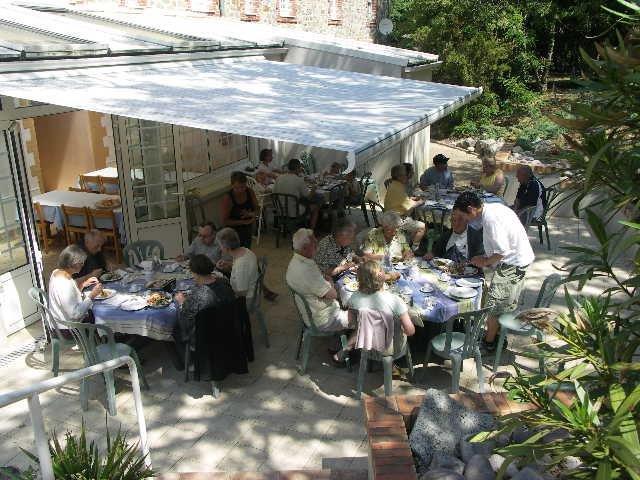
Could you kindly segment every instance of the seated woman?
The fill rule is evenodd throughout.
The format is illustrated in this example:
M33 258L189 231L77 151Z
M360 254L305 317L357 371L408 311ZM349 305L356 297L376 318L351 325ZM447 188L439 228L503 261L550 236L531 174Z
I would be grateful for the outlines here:
M259 275L256 255L250 250L242 245L239 237L236 231L230 228L224 228L217 234L217 241L223 253L230 256L233 260L230 278L231 285L237 297L246 299L247 305L251 305Z
M196 254L191 257L189 264L196 285L188 296L181 292L175 294L175 300L180 306L178 321L174 330L173 335L180 360L184 358L184 351L187 345L195 345L196 317L200 311L235 302L235 295L227 279L214 274L214 264L206 255Z
M361 323L358 326L358 333L349 338L347 350L353 349L354 347L372 349L379 351L387 350L395 345L401 347L406 338L393 338L398 330L394 322L400 322L401 332L406 336L412 336L415 332L415 327L411 321L406 303L398 296L388 291L383 290L386 275L381 265L374 261L366 261L359 267L357 275L358 283L358 290L349 299L347 305L350 315L362 322L361 309L379 313L387 321L379 322L374 321L366 325ZM337 362L343 359L346 351L335 353L333 360ZM393 344L384 344L381 339L393 339ZM381 328L383 332L372 332Z
M503 171L497 167L495 158L482 158L482 172L479 183L471 183L475 186L478 186L488 192L502 195L505 181Z
M104 289L96 277L89 277L78 286L72 275L79 273L83 267L88 254L78 245L69 245L60 253L57 268L52 272L49 283L49 292L48 296L49 308L53 321L68 321L77 322L90 321L89 314L93 301ZM60 324L59 328L62 335L66 338L72 338L71 334L67 328ZM81 289L92 286L91 290L84 298Z
M243 247L250 248L252 239L253 227L256 220L256 215L258 207L258 202L254 191L248 187L246 175L243 172L236 171L231 174L231 189L223 198L221 206L221 219L224 226L231 227L238 232Z

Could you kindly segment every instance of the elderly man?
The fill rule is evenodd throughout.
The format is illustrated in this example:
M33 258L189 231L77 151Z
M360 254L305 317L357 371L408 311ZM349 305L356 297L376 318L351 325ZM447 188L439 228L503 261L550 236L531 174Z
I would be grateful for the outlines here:
M82 241L78 242L78 246L87 254L81 269L72 275L78 286L82 286L85 281L93 277L99 277L107 268L107 263L102 250L105 240L103 234L98 230L94 229L86 233Z
M288 164L288 172L277 177L272 190L274 194L286 194L294 196L304 205L308 208L309 214L309 224L310 228L315 229L318 219L321 204L315 192L309 189L301 176L302 170L302 163L297 159L291 159ZM288 205L291 211L295 212L294 205Z
M293 236L293 245L294 253L286 272L286 282L290 287L304 297L310 308L313 321L317 328L322 331L341 331L349 328L349 317L347 311L341 309L337 300L338 294L332 283L326 280L314 259L317 252L317 241L312 230L301 228ZM300 310L304 311L303 306L299 305Z
M420 186L423 188L438 184L442 188L449 189L454 187L454 181L453 174L448 169L448 160L450 159L443 154L438 154L433 157L434 165L426 170L425 171L420 178Z
M423 222L412 219L410 215L415 208L423 204L425 200L421 200L410 198L407 194L407 186L408 181L407 170L404 164L392 166L391 173L392 181L389 186L386 193L384 203L385 211L394 211L403 217L401 228L408 236L412 242L412 246L414 250L418 249L420 243L426 232L426 227Z
M483 233L481 229L477 230L473 228L468 228L468 223L463 214L458 210L453 210L451 217L451 225L452 229L443 234L439 239L434 242L432 250L423 257L428 260L434 257L440 257L447 258L459 263L465 262L472 258L485 254L483 243Z
M520 166L516 172L516 176L520 185L518 189L513 208L519 215L524 210L530 207L535 207L533 217L536 220L540 219L543 215L546 205L545 186L534 176L533 171L529 165L525 166Z
M199 227L198 234L186 250L184 255L177 257L177 260L181 261L196 255L205 255L212 261L214 265L218 264L222 259L222 253L219 247L215 241L217 229L213 222L204 222Z
M355 236L355 224L348 220L341 220L337 224L332 235L328 235L319 242L315 257L315 261L323 274L328 278L334 279L342 273L356 266L354 259L355 259L352 247Z
M499 327L497 319L500 314L512 311L516 308L519 295L523 286L527 269L535 257L526 232L518 217L513 210L499 203L484 204L477 194L470 192L464 192L456 199L453 209L459 212L471 226L481 226L483 230L483 243L485 254L480 256L474 256L469 261L478 268L495 267L495 272L487 294L486 306L494 308L487 322L487 330L484 341L485 348L489 351L496 350L496 337Z

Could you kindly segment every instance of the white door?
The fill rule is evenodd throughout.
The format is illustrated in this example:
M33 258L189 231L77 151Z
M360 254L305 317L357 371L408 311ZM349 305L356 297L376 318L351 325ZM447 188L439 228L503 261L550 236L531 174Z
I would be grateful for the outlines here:
M32 212L25 168L22 156L22 150L18 125L14 122L9 128L1 130L0 147L0 340L32 323L40 318L37 308L28 296L29 287L43 283L39 278L42 259L34 232Z
M174 257L182 253L187 246L188 236L180 154L176 154L177 149L173 125L124 117L115 117L113 122L121 186L124 185L124 209L127 225L128 241L145 240L157 240L163 243L165 258Z

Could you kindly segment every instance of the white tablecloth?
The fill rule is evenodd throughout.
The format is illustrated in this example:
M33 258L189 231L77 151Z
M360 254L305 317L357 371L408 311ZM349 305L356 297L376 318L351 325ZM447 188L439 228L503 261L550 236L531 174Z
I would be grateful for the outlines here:
M38 202L42 207L44 218L47 222L52 222L55 227L59 230L64 229L64 217L62 213L61 205L80 208L83 207L95 208L96 202L106 199L120 199L119 195L111 195L87 192L80 192L64 190L55 190L32 197L33 203ZM123 215L121 207L113 210L122 244L126 244L126 233L124 227ZM105 219L97 219L97 228L110 228L110 225L100 223L109 221Z
M86 173L83 175L90 176L98 176L112 178L118 178L118 172L116 167L107 167L102 169L91 172Z

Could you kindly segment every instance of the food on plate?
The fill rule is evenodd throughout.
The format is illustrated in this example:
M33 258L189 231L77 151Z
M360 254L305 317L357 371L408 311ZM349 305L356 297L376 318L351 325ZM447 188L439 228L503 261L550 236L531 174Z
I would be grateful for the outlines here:
M359 288L359 282L352 278L348 278L347 276L344 281L345 288L350 291L356 292Z
M454 276L470 276L478 274L478 269L472 265L461 263L457 263L449 259L443 258L434 258L432 261L433 266L439 270Z
M169 305L171 302L171 297L165 293L157 292L153 292L147 299L147 304L152 307L163 307Z
M103 274L102 274L99 279L102 282L113 282L118 281L122 279L122 277L120 274L113 272L107 272Z
M111 199L112 198L108 198L99 201L95 203L96 208L107 209L111 209L116 208L121 206L121 202L119 199L115 198Z
M167 290L171 289L175 286L176 280L175 278L163 279L152 280L145 285L146 288L152 290Z
M107 299L111 297L115 294L115 290L111 289L103 289L94 299L101 300Z

